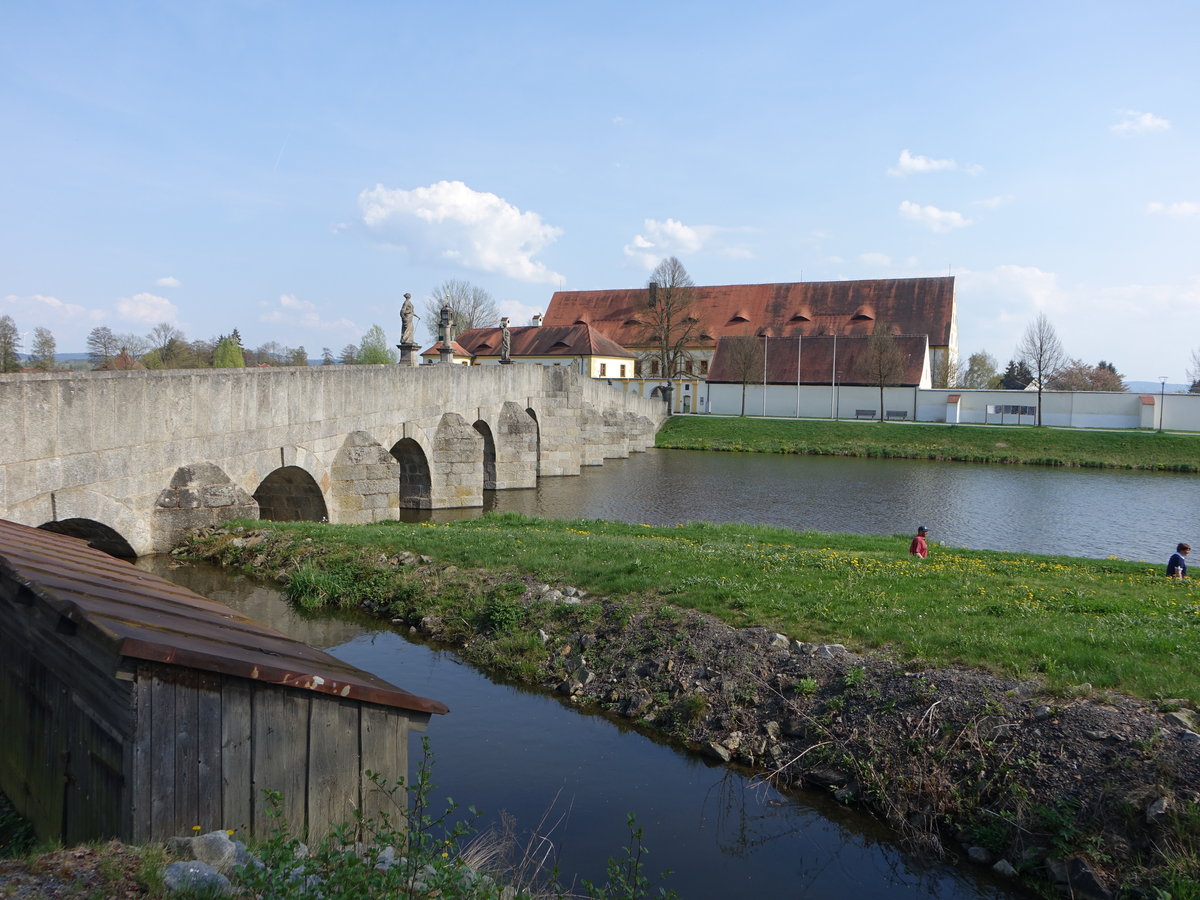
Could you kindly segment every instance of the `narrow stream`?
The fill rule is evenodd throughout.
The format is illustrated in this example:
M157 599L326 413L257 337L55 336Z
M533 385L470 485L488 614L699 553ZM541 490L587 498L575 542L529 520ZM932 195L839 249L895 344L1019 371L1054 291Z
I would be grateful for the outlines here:
M945 898L1016 898L1026 896L972 868L922 861L900 850L889 830L819 794L783 794L742 773L665 746L621 722L583 713L554 697L491 680L450 653L407 640L399 634L339 618L306 619L294 613L274 588L211 566L179 566L165 557L139 560L139 565L239 610L409 690L447 703L452 712L433 719L429 729L436 792L481 810L483 828L499 822L502 811L515 818L519 830L549 832L561 874L603 882L605 861L627 844L626 813L635 813L645 832L647 873L674 872L665 883L684 898L775 897L820 898Z

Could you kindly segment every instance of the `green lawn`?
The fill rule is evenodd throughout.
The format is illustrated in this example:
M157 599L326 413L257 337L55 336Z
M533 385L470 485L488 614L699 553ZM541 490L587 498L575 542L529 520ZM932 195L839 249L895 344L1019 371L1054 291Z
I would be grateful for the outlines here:
M679 416L669 419L657 435L656 446L661 448L922 459L1200 472L1200 435L1135 431L1094 431L1016 426L999 427L867 421L825 421L703 416Z
M549 521L507 514L445 524L342 526L296 523L245 522L245 526L278 532L285 544L273 551L272 566L302 546L323 551L307 564L332 568L408 550L459 566L535 575L539 580L568 583L600 595L645 597L705 611L735 625L765 625L799 640L837 642L859 649L887 646L926 665L973 663L1018 676L1042 676L1057 688L1086 682L1150 698L1200 698L1200 583L1168 580L1158 566L1140 562L1036 556L932 546L928 561L907 555L908 535L888 537L796 532L763 526L697 524L663 527L596 521ZM409 598L417 588L410 580L402 589ZM371 580L346 577L342 585ZM376 601L381 585L370 584Z

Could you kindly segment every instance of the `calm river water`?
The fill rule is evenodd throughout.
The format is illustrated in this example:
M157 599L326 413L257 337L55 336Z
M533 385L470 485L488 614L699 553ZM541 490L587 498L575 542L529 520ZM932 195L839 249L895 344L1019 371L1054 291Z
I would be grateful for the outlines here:
M817 794L785 795L727 767L720 767L658 743L621 722L583 713L556 698L491 680L449 653L344 619L303 619L294 613L274 588L211 566L177 567L165 557L139 559L138 566L145 567L416 693L446 702L452 712L432 720L429 729L436 793L480 809L482 827L499 822L501 810L514 817L520 830L549 830L561 874L603 882L606 858L619 855L627 842L626 815L634 812L645 831L647 873L654 877L667 868L673 873L665 883L686 900L741 898L803 898L807 900L1017 900L1026 896L979 871L916 859L899 849L892 834L875 822Z
M583 517L660 524L702 520L752 522L805 530L910 536L920 523L929 526L932 540L954 546L1102 558L1110 555L1164 563L1179 541L1200 543L1196 517L1200 508L1200 475L1069 469L1037 467L668 450L653 450L585 469L579 477L541 479L536 489L485 494L485 508L555 518ZM406 511L407 516L442 521L481 514L477 510Z
M668 884L686 898L936 898L958 900L1023 896L971 869L928 864L904 854L880 826L818 796L785 796L740 774L661 745L620 722L581 713L556 699L490 680L449 653L340 619L303 620L290 611L275 589L208 567L170 569L167 561L150 559L140 563L420 695L447 702L452 712L430 723L435 782L457 799L483 810L485 826L507 810L525 830L554 823L552 834L562 872L602 880L605 860L625 845L625 813L635 812L646 833L648 871L674 870ZM1162 562L1179 540L1191 540L1200 496L1200 478L1193 476L810 457L652 451L585 470L579 478L544 478L536 489L489 494L487 508L560 518L605 518L661 524L696 520L757 522L801 529L908 536L918 523L929 525L937 542L970 547L1097 557L1112 555ZM423 513L438 521L479 514L478 510Z

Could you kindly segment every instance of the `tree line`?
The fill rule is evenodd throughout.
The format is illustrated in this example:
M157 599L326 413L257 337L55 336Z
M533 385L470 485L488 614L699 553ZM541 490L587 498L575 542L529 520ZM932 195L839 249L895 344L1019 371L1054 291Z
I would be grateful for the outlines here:
M94 327L86 339L87 365L95 370L136 368L153 369L182 369L309 365L308 353L304 346L290 347L271 340L253 349L245 346L238 329L209 339L190 340L178 327L162 321L145 334L113 331L109 326ZM443 305L451 304L457 334L472 327L497 326L500 313L488 292L468 282L451 279L437 286L427 300L422 319L431 341L436 340L438 316ZM0 316L0 372L47 371L68 367L57 360L57 343L50 329L40 326L23 334L11 315ZM368 329L357 344L349 343L337 355L328 347L322 348L320 360L323 365L389 364L397 362L398 355L382 327L376 324ZM22 357L25 335L33 335L27 358Z

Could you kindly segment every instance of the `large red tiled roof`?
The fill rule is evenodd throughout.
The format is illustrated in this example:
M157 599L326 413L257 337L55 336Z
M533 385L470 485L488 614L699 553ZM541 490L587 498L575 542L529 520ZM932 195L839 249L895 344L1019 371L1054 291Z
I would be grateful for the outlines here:
M510 328L510 356L515 358L537 356L594 356L634 358L634 354L597 330L586 325L550 327L544 326L522 326ZM497 327L469 329L456 337L456 353L473 357L500 357L501 329Z
M798 338L768 338L766 342L766 379L768 384L796 384L798 376L801 384L831 384L834 368L834 338L830 336ZM838 384L850 385L873 385L867 358L869 340L867 336L839 336L836 341L836 367ZM904 370L897 385L912 386L920 384L924 367L926 344L926 335L894 335L894 340L904 359ZM734 363L730 353L725 352L730 345L727 339L719 343L707 377L709 383L742 383L742 374ZM763 379L761 357L748 383L761 383Z
M713 347L719 337L761 333L765 327L772 337L813 336L821 334L858 335L870 334L876 322L885 322L893 333L929 335L930 346L949 346L953 321L954 276L944 277L745 285L697 286L690 313L696 317L697 347ZM590 324L624 347L647 346L643 331L649 291L642 289L556 292L553 296L542 327Z

